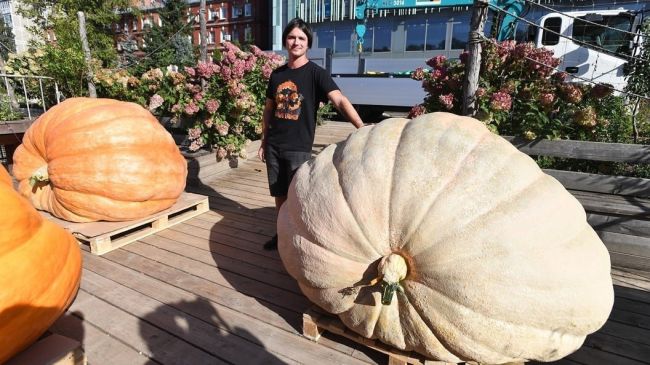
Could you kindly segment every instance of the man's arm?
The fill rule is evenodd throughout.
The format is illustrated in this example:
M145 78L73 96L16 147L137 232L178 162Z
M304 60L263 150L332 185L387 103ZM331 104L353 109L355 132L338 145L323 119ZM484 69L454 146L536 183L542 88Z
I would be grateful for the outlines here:
M262 162L265 162L265 152L266 138L268 134L268 130L273 111L275 107L275 103L274 100L267 98L266 101L263 113L263 117L262 121L263 125L263 129L261 139L261 143L260 147L258 151L258 156Z
M357 128L361 128L364 124L348 98L343 95L340 90L334 90L329 92L327 96L337 110L351 123Z

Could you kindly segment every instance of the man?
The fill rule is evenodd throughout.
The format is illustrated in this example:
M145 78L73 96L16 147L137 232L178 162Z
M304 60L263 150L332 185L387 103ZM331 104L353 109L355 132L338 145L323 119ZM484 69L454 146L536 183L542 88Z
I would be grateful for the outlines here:
M316 115L319 103L329 100L341 114L357 128L363 127L363 122L349 101L340 91L327 71L307 59L307 51L312 45L312 32L308 24L297 17L289 22L282 34L284 45L288 52L288 62L274 71L269 80L263 117L263 133L261 146L258 152L260 159L266 163L270 192L275 199L276 212L279 212L281 206L286 201L289 184L300 165L310 159L316 124ZM264 245L264 249L273 250L277 249L277 234Z

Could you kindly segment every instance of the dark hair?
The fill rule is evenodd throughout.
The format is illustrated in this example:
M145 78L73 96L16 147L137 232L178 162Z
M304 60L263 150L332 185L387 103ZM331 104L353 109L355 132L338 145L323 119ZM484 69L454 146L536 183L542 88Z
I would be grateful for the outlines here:
M286 42L288 35L294 28L298 28L306 34L308 42L308 48L312 47L313 34L311 29L309 25L305 21L300 18L294 18L288 23L284 29L282 34L283 46L286 47Z

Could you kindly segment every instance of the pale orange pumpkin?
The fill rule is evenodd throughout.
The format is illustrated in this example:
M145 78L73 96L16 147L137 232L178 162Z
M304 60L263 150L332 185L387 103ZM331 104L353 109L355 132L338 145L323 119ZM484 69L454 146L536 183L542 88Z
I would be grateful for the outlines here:
M14 156L14 175L20 181L19 190L22 195L28 198L37 209L45 210L62 219L77 222L87 222L100 220L121 221L141 218L172 206L184 190L187 172L187 164L171 136L149 111L136 104L109 99L71 98L52 108L39 118L27 131Z
M47 330L71 303L78 289L81 275L81 254L75 238L60 227L42 218L30 203L13 190L10 177L4 168L0 166L0 255L0 363L4 363L9 358L28 346Z
M398 118L360 129L343 142L329 147L297 171L278 217L279 252L286 269L297 281L304 294L325 310L338 315L346 326L366 337L377 339L399 349L417 351L431 358L449 362L470 361L493 364L527 360L554 361L578 349L587 335L601 327L608 318L614 299L608 251L586 220L584 208L557 180L543 173L534 161L474 119L446 113L432 113L410 120Z

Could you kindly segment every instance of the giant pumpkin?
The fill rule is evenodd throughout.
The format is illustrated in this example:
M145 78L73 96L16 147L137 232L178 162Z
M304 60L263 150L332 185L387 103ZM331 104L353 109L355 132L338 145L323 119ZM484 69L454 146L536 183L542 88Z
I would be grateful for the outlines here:
M345 141L329 147L297 171L278 219L279 249L285 268L298 282L305 296L324 309L339 316L346 326L366 337L380 340L399 349L416 351L431 358L450 362L471 361L494 364L526 360L554 361L580 348L586 336L603 326L614 303L608 251L589 225L580 203L556 180L542 172L533 160L471 118L436 112L412 120L394 119L356 131Z
M13 190L10 178L5 169L0 166L0 242L0 363L4 363L9 358L29 345L48 329L70 304L78 288L81 274L81 255L76 239L57 225L43 219L30 203Z
M170 207L184 190L187 172L187 164L171 136L149 112L137 104L108 99L71 98L50 109L28 129L14 156L14 175L20 181L19 190L37 209L45 210L62 219L77 222L87 222L100 220L121 221L141 218Z

